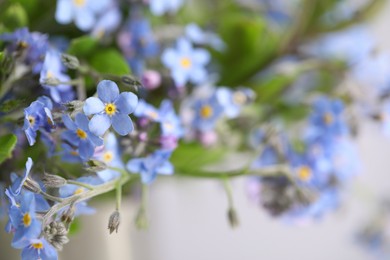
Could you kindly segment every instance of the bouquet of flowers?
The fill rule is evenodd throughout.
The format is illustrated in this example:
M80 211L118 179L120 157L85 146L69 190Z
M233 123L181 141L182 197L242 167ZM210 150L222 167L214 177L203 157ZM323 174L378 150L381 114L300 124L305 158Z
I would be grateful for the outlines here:
M374 38L364 24L387 1L377 0L356 2L347 0L109 0L7 0L0 3L0 217L7 219L6 231L13 234L12 246L21 250L22 259L57 259L57 253L69 241L68 233L78 215L94 213L94 209L88 206L88 200L110 192L116 195L115 209L108 221L109 232L117 232L120 224L121 200L134 186L141 186L142 199L135 221L137 228L147 228L145 196L157 178L205 178L221 180L228 198L227 219L233 228L238 224L239 213L235 210L231 182L238 177L246 177L248 198L276 218L298 221L316 219L336 209L342 203L344 191L359 169L359 158L352 139L359 133L360 122L365 118L376 122L386 135L390 135L390 58L388 53L378 49Z

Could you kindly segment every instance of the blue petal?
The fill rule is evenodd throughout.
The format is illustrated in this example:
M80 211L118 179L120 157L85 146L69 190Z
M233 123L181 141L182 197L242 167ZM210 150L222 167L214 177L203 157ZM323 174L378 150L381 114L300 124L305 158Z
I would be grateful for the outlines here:
M98 136L102 136L110 126L111 125L111 121L109 117L105 114L99 115L101 114L98 114L93 116L89 123L89 128L92 133Z
M61 24L67 24L71 22L73 17L73 10L71 1L65 0L60 0L57 2L57 6L55 14L56 21Z
M164 51L161 57L161 59L163 63L166 67L172 68L173 67L177 64L178 64L179 57L176 51L170 48Z
M78 28L84 31L87 31L91 29L95 23L95 18L93 14L89 9L84 8L82 9L78 9L76 12L75 23Z
M174 168L172 164L169 161L165 161L167 162L162 163L162 165L158 167L157 172L157 173L165 175L170 175L174 173Z
M98 98L94 97L89 97L85 102L83 109L84 113L88 116L90 115L99 113L103 111L105 106L104 105L102 101Z
M83 160L87 160L92 157L92 156L94 152L94 146L90 140L81 140L79 146L79 152L80 156Z
M108 80L104 80L100 82L97 87L98 97L105 103L111 103L115 101L119 95L119 91L118 87L115 82Z
M125 114L115 114L112 118L112 125L115 131L119 134L123 136L124 136L133 131L134 127L132 122L129 116Z
M83 113L78 113L75 118L75 123L76 121L77 126L83 130L87 130L89 129L88 126L89 121L86 115L82 114Z
M36 131L32 130L34 129L28 128L26 131L25 129L25 133L30 146L34 145L36 141L36 135L37 137Z
M193 62L198 64L203 65L207 64L210 60L210 55L206 50L200 49L196 49L193 54L192 57Z
M143 159L135 158L137 159L133 159L127 162L129 163L126 164L126 168L132 173L138 173L142 170L141 169L143 161Z
M77 128L76 124L74 123L68 114L66 114L62 116L63 123L65 124L66 128L69 128L67 129L71 130L75 131Z
M134 94L130 92L125 92L121 93L115 103L120 113L125 114L129 114L133 112L137 106L138 102L138 97Z

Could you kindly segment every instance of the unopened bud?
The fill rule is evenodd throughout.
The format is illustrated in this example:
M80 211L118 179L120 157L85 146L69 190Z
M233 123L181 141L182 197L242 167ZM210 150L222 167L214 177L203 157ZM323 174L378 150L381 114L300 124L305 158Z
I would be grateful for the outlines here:
M117 234L120 223L120 214L118 210L115 210L111 215L109 219L108 228L111 235L114 231L115 230Z
M234 208L229 208L228 213L228 217L229 223L232 228L235 228L239 226L239 221L237 213Z
M61 57L61 59L63 63L67 68L71 69L75 69L79 68L80 64L78 59L74 56L67 54L62 54Z
M83 111L82 110L84 105L84 101L75 100L64 104L65 108L66 106L67 112L68 112L72 115L76 114Z
M53 247L60 251L63 249L63 245L69 242L69 240L67 236L68 235L68 231L65 226L64 223L60 222L52 222L47 226L45 227L44 232L45 239L51 244L53 245Z
M38 183L30 178L28 177L24 183L24 188L34 193L40 193L41 191L41 189Z
M55 188L59 188L63 186L67 183L67 180L61 177L61 176L44 173L44 177L42 179L43 182L46 187Z
M123 83L133 88L137 91L140 86L142 86L141 82L137 79L133 77L126 75L122 76L121 79L122 83Z

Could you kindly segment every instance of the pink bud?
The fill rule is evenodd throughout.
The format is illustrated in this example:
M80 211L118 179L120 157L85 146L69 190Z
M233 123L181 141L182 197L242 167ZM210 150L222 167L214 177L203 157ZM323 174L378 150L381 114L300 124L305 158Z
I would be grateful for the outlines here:
M141 80L143 85L146 89L151 90L155 89L159 87L161 83L161 75L157 72L152 70L148 70L144 72L144 73Z
M218 140L218 135L213 131L209 131L207 132L201 132L199 135L199 139L201 143L205 146L211 146L215 144Z

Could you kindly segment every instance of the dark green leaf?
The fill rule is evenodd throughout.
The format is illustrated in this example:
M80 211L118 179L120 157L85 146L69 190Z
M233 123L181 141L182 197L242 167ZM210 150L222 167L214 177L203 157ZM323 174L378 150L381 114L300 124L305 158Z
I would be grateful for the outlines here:
M70 48L69 46L68 53L77 57L87 57L94 53L98 47L98 43L97 40L89 36L82 36L71 41Z

